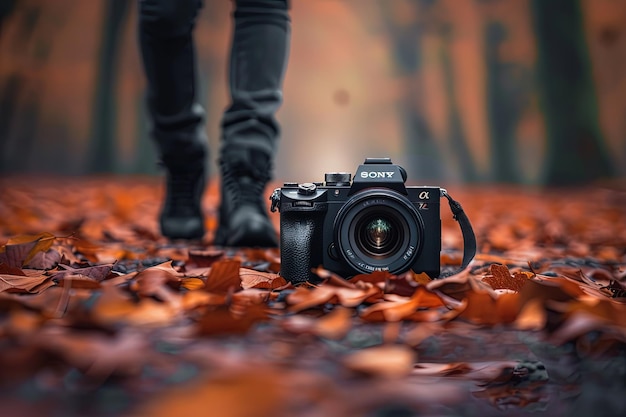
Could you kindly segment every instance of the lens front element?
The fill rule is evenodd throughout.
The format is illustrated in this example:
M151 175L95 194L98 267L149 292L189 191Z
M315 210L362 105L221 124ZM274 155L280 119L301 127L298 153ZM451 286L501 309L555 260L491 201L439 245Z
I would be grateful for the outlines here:
M379 218L372 221L366 226L365 231L368 246L373 247L377 251L384 249L388 246L390 240L392 240L391 236L395 231L389 221Z
M381 211L378 213L363 213L362 219L356 221L355 232L355 241L360 250L372 257L382 259L397 251L400 244L403 240L402 236L403 232L401 224L398 220L398 213L386 211Z

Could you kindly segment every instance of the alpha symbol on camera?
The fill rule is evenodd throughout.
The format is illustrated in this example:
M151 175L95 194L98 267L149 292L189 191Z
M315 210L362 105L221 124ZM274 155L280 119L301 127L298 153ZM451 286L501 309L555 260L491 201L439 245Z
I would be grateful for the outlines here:
M425 200L423 199L429 199L429 192L425 191L422 191L419 195L419 199Z
M371 172L363 171L360 174L361 178L367 179L368 178L372 179L383 178L393 178L394 172L393 171L389 172L369 171Z

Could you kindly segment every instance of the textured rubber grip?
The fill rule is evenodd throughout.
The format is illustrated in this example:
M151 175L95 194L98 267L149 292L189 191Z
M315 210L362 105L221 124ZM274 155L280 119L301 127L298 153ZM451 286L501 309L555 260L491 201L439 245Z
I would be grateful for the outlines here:
M313 212L307 213L299 211L289 211L281 213L281 229L280 238L281 260L281 274L285 279L293 284L301 283L310 280L313 276L311 269L322 264L322 249L319 247L322 243L322 232L323 212Z

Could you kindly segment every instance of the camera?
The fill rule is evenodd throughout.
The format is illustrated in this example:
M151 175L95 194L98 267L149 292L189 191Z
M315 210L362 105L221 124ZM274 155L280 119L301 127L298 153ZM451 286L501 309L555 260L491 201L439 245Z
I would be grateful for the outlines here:
M272 193L272 211L280 210L280 224L281 276L293 283L315 280L311 269L321 266L346 278L359 274L377 271L388 271L393 274L399 274L411 270L417 273L426 272L431 278L440 277L441 224L440 215L440 197L448 197L455 218L460 216L467 219L458 203L449 198L445 189L434 186L406 186L407 173L401 166L393 164L390 158L367 158L358 168L353 179L350 173L338 172L325 173L325 182L297 183L288 182ZM463 262L468 264L475 252L475 238L467 220L469 229L462 227L466 249Z

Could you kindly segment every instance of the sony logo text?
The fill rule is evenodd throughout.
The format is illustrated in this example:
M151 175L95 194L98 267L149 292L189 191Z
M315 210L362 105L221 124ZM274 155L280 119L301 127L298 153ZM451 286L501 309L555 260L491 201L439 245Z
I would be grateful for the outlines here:
M394 177L393 176L395 172L384 172L374 171L368 172L363 170L360 174L361 178L368 179L366 178L374 179L381 178L385 178L389 179Z

